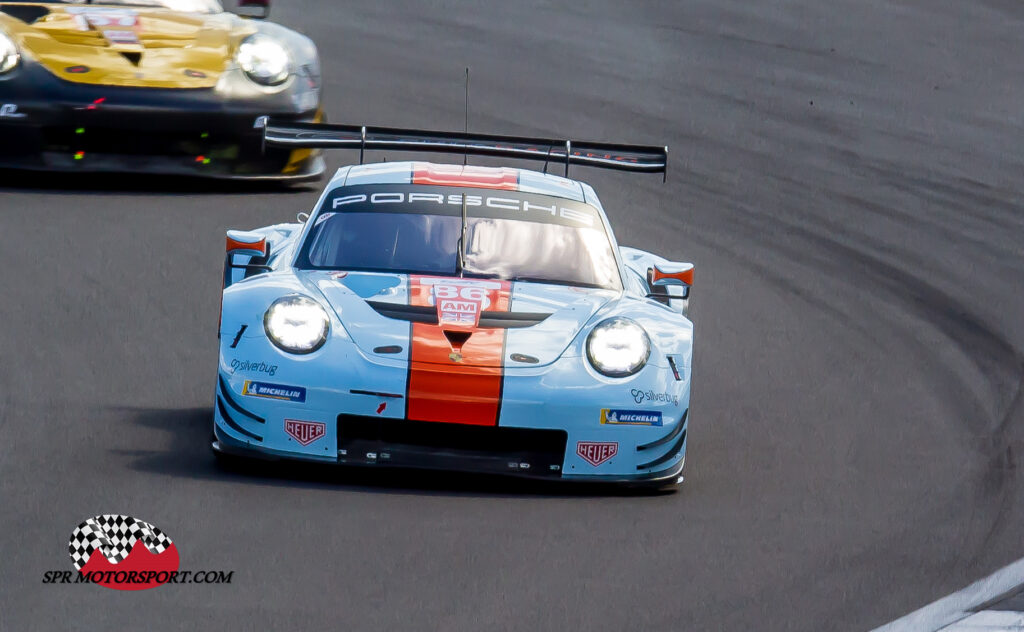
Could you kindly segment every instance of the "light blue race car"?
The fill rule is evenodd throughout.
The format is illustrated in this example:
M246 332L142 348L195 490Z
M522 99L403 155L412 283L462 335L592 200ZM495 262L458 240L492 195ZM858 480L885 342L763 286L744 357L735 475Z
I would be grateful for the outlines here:
M300 222L227 233L213 448L218 455L297 459L360 466L440 469L643 486L673 486L682 480L689 410L693 326L686 313L694 266L618 245L595 191L585 183L546 173L550 165L584 165L643 172L665 172L668 148L425 131L262 121L266 144L290 147L360 149L360 164L339 169L308 216L300 214ZM365 150L413 150L545 160L545 171L414 162L361 163Z

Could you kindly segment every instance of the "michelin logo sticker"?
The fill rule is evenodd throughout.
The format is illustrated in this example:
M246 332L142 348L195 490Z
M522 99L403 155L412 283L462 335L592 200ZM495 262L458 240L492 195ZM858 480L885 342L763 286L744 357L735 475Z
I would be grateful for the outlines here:
M246 380L243 386L242 395L267 398L296 402L305 402L306 396L306 389L302 387L288 386L269 383Z
M646 411L603 409L601 409L601 424L625 425L663 426L661 411Z

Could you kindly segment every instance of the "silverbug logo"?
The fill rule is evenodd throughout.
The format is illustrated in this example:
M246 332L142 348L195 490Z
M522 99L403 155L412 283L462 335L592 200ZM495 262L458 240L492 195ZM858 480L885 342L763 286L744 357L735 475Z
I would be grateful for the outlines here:
M117 590L142 590L156 587L174 579L179 567L179 553L173 541L158 528L151 524L126 515L104 514L86 520L72 532L69 544L69 554L76 570L90 582Z

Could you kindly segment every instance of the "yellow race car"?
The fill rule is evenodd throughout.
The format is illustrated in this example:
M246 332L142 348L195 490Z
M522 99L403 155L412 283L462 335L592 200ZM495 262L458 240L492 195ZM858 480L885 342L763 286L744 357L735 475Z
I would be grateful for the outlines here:
M225 11L218 0L121 0L48 2L0 0L0 168L94 172L137 172L245 179L300 180L318 179L325 167L318 150L263 148L263 129L256 124L264 115L296 122L318 122L322 119L320 66L316 47L308 37L265 20L269 0L239 0L239 12L249 12L249 18Z

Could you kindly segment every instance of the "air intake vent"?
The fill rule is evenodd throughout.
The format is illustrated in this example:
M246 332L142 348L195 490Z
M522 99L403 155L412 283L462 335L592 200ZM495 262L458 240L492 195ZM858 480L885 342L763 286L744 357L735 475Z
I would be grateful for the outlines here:
M404 304L373 301L366 301L372 308L383 316L394 319L433 324L438 324L436 308L431 306L413 306ZM514 312L482 311L478 325L482 328L520 328L533 326L545 320L551 315L546 313Z
M120 54L131 63L135 66L138 67L141 61L142 53L140 52L121 52Z
M568 438L566 430L558 430L468 425L454 423L409 421L404 419L361 416L342 414L338 416L337 431L339 463L366 465L389 465L399 467L423 467L482 472L528 474L532 476L559 477Z
M0 11L26 23L31 24L50 13L49 9L45 7L36 5L27 5L23 6L6 4L0 5Z

